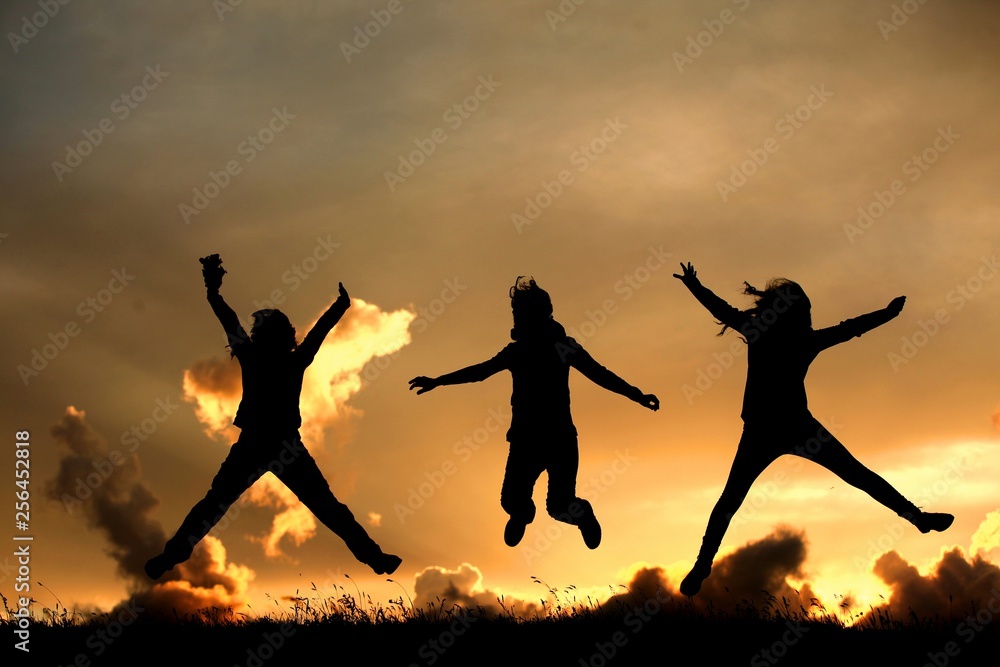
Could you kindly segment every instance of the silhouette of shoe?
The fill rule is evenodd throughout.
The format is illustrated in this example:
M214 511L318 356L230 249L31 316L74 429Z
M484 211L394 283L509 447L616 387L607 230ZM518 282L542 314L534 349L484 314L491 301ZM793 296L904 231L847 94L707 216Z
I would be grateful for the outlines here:
M513 547L519 544L525 533L525 530L528 522L516 518L511 516L506 523L504 531L504 540L506 545Z
M703 582L709 575L711 571L712 563L699 559L689 573L682 581L680 585L680 592L687 597L692 597L700 591Z
M590 549L595 549L600 545L602 537L602 530L600 524L594 515L590 514L580 522L579 527L586 546Z
M943 531L952 525L954 518L953 514L941 513L931 513L921 512L916 518L913 523L921 532L925 534L932 531Z
M160 554L148 560L145 565L144 569L148 577L153 580L159 580L165 573L173 568L175 564L169 560L165 554Z
M381 554L374 562L370 564L375 573L379 575L386 574L392 574L398 568L402 561L400 557L390 554Z

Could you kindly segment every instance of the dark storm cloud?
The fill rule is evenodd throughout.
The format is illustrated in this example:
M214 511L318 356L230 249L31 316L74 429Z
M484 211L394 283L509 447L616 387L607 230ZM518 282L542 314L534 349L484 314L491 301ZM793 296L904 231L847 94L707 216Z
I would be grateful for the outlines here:
M103 437L87 422L83 411L68 406L65 415L51 428L60 450L59 470L46 489L47 496L62 503L70 513L82 513L90 527L100 532L107 541L106 550L117 565L118 574L127 582L131 596L146 613L171 618L175 611L181 615L206 607L240 603L253 573L246 568L225 563L225 547L211 536L201 542L190 559L166 574L159 584L151 582L142 570L146 560L161 551L167 538L160 523L152 518L152 513L160 503L156 495L143 480L137 455L110 449Z
M887 606L894 616L901 619L908 618L914 612L920 619L948 618L969 613L991 604L1000 610L1000 567L978 555L968 557L960 547L954 547L943 554L927 575L921 575L916 566L907 562L901 555L894 551L887 552L876 561L873 571L893 590Z

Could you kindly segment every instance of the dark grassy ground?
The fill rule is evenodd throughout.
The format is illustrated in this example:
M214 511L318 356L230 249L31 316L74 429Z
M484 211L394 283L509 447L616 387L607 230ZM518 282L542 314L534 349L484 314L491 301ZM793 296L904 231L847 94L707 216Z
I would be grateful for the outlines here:
M945 619L897 619L875 610L857 616L851 627L834 615L807 616L804 609L773 599L761 605L745 603L730 611L698 609L686 599L667 597L640 599L623 595L610 605L560 609L528 619L450 605L413 611L405 602L386 608L374 605L362 610L349 595L340 599L308 600L263 618L249 618L218 609L185 618L155 620L147 615L104 615L85 619L62 610L48 611L46 621L31 625L30 655L15 650L15 664L98 666L125 665L214 665L253 667L306 664L433 665L561 665L602 667L616 665L889 665L894 666L1000 665L1000 622L974 626L961 617ZM14 625L9 617L2 622L6 639L14 645Z

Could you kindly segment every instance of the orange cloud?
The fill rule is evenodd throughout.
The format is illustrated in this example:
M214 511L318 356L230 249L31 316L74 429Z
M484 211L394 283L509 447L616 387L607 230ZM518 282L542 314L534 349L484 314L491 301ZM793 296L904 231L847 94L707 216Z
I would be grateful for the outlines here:
M699 604L708 604L723 608L732 607L734 599L738 601L765 601L768 593L778 600L787 599L795 606L802 602L807 607L817 596L808 582L804 582L797 588L790 582L794 580L802 581L806 575L804 565L807 555L807 542L803 531L784 526L777 526L771 534L760 540L747 543L714 563L711 575L704 583L701 591L695 599Z
M733 611L740 605L752 603L758 607L787 600L794 611L819 614L821 608L814 608L813 604L822 605L810 583L804 580L807 576L804 566L808 550L804 532L785 526L776 526L771 534L759 540L749 542L715 561L710 575L692 601L696 607ZM664 599L681 600L687 599L678 590L680 581L672 582L661 567L643 566L636 571L627 587L628 592L616 594L605 602L605 607L625 609L647 601L663 603Z
M895 551L887 552L876 561L873 571L893 590L887 606L896 618L909 618L912 612L921 618L948 617L952 615L973 612L995 596L1000 595L1000 567L984 559L978 555L968 558L960 546L944 552L929 574L921 575L916 567L910 564Z
M542 612L541 605L516 599L484 588L482 573L478 568L468 563L463 563L456 569L452 570L437 566L427 567L416 575L414 586L415 596L412 604L419 609L440 609L447 610L456 605L467 610L482 611L488 614L505 614L509 612L522 617L532 617Z
M973 535L971 539L971 543L970 552L975 555L986 555L996 550L1000 550L1000 509L989 513Z

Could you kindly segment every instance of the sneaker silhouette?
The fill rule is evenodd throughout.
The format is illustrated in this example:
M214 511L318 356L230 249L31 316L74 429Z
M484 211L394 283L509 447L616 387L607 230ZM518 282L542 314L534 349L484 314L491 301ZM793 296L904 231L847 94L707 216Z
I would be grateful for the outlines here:
M707 561L698 560L692 569L682 581L680 585L680 592L687 597L692 597L700 591L703 582L709 575L711 571L712 563Z
M393 554L382 554L371 566L375 573L379 575L388 574L390 575L396 571L403 559Z
M151 580L158 580L168 571L173 569L174 565L165 554L160 554L148 560L143 568Z
M921 512L913 522L920 532L925 534L932 531L943 531L952 525L954 518L953 514L944 513L931 513Z
M600 524L594 515L587 516L579 523L579 527L586 546L590 549L595 549L600 545L602 537L602 530Z
M506 545L512 547L517 546L520 542L524 535L527 523L512 516L508 520L505 526L504 533L504 540Z

